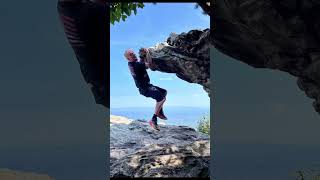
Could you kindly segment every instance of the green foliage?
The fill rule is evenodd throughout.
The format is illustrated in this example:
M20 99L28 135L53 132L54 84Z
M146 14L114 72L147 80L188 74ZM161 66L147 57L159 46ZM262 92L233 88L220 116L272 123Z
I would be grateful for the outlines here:
M124 3L110 3L110 21L113 26L115 22L125 21L127 17L131 15L132 13L133 12L136 16L137 12L138 7L139 8L143 8L144 6L144 4L142 3L135 3L129 2L131 3L122 2Z
M136 16L138 8L144 8L144 3L140 2L123 2L119 3L110 3L110 21L113 26L115 22L125 21L127 17L128 17L134 13ZM199 5L197 4L196 3L195 8L199 8ZM157 4L153 2L152 4ZM203 12L204 14L206 13L204 12Z
M197 130L202 133L206 134L210 136L210 118L209 116L205 116L203 117L198 121L198 125Z

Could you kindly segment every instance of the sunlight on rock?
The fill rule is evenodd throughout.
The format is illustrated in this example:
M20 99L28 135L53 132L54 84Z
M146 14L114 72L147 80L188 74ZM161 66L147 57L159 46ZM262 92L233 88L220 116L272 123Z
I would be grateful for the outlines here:
M146 120L134 120L127 124L115 124L110 127L110 173L111 177L127 176L128 177L209 177L210 146L210 140L208 135L202 134L187 126L177 126L171 125L161 126L160 131L152 130ZM124 118L118 117L118 119L128 119Z

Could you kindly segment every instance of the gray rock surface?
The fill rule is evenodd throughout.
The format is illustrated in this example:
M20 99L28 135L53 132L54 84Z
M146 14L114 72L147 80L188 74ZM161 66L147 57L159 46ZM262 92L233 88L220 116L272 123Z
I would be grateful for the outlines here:
M139 120L135 120L128 124L111 124L110 129L110 161L111 177L118 177L122 176L131 177L209 177L210 141L208 136L198 133L194 129L184 126L160 125L160 131L156 131L150 128L146 121Z
M213 23L212 36L213 40L212 44L221 52L249 65L258 68L264 68L275 69L289 73L297 78L298 87L305 92L307 96L315 100L313 104L316 111L320 113L320 11L320 2L311 0L222 0L214 2L212 19Z
M153 66L149 69L156 71L159 71L169 73L174 73L181 79L190 83L196 83L202 85L205 91L210 95L210 46L209 42L210 34L209 28L204 30L192 30L186 33L177 34L171 33L166 42L163 42L153 47L149 48L151 57L153 62Z

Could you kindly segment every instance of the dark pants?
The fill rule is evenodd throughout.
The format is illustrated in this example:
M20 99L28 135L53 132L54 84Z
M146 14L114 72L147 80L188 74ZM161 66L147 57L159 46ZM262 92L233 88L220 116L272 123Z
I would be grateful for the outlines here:
M150 97L154 99L158 102L162 101L165 97L167 93L167 91L165 89L155 86L151 84L149 84L151 85L145 88L140 88L139 90L140 94L144 95L146 97Z

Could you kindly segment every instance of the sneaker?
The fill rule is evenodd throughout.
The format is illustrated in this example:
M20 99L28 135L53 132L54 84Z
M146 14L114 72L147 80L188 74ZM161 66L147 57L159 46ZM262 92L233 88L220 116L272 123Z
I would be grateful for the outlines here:
M151 121L150 119L149 124L153 129L160 131L159 127L156 121L152 120Z
M161 119L166 120L167 120L167 117L164 115L163 108L161 108L157 116Z

